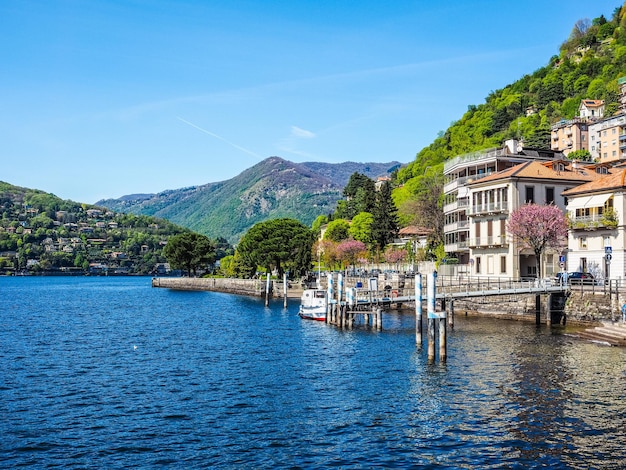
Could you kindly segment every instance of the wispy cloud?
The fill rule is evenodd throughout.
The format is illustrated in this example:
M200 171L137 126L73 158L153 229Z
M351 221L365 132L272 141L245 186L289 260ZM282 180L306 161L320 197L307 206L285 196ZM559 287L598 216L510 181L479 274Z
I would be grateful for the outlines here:
M178 116L177 119L186 124L196 129L217 139L222 141L231 146L243 152L247 153L260 159L264 158L254 152L236 144L214 133L200 127Z
M311 139L316 137L316 134L310 131L301 128L296 126L291 126L291 135L298 138Z

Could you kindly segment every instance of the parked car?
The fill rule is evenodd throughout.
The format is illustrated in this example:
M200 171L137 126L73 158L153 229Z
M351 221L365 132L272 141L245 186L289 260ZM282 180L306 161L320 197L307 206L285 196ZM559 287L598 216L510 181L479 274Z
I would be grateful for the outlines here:
M580 285L581 283L587 285L592 285L596 283L594 276L590 273L586 272L568 272L567 275L567 283L570 285ZM561 279L565 273L559 272L556 276L556 281L558 285L562 283Z

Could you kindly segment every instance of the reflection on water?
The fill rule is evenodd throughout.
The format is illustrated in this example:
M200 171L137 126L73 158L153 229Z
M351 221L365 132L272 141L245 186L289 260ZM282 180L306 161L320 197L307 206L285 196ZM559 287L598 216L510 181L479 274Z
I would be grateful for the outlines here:
M382 332L360 325L348 331L297 317L297 305L264 307L261 300L204 292L180 292L149 288L149 279L0 279L0 417L0 461L4 467L26 466L99 467L111 468L156 466L245 468L250 467L391 467L434 466L451 468L620 468L626 459L626 428L623 390L626 384L625 350L581 342L557 329L537 328L532 324L457 316L454 330L449 332L448 362L428 364L425 348L416 349L413 313L386 313Z

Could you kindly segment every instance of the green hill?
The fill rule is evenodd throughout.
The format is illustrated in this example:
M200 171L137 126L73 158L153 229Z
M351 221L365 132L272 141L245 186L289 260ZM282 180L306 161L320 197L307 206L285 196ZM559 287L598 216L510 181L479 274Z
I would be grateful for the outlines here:
M52 194L0 182L0 274L23 273L34 273L149 274L154 272L157 265L166 261L160 252L168 238L186 230L165 220L152 217L115 213L105 208L61 199Z
M467 112L436 138L434 142L420 151L413 162L398 172L398 183L404 183L422 175L427 167L434 167L455 156L477 150L501 146L506 139L513 138L523 140L526 147L550 149L550 126L559 120L573 118L582 99L600 99L605 101L605 117L617 111L619 102L617 78L626 75L626 7L618 7L610 20L601 16L592 20L581 20L576 23L569 38L561 45L559 54L550 58L547 65L525 76L504 88L490 93L483 104L468 106Z

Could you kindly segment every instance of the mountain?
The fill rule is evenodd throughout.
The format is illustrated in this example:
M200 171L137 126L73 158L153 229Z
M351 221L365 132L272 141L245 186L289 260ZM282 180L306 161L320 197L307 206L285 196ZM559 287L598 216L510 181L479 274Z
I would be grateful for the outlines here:
M222 237L235 244L255 223L274 218L290 217L309 225L320 215L325 215L335 210L336 202L342 198L342 192L352 174L358 172L372 178L389 174L401 166L399 162L379 163L294 163L278 157L270 157L248 169L230 180L151 194L140 194L99 201L95 204L115 211L154 216L165 219L213 238Z

